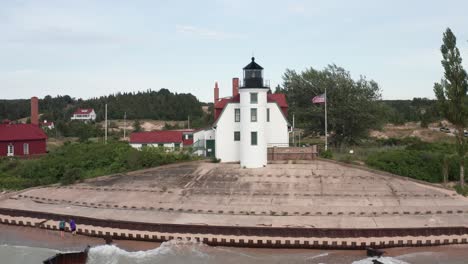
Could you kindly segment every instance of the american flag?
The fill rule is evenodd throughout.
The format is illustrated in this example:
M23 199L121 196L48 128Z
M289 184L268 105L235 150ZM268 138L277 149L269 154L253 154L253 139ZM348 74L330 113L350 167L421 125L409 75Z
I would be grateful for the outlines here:
M318 95L312 98L312 103L317 104L325 103L326 99L325 92L324 94Z

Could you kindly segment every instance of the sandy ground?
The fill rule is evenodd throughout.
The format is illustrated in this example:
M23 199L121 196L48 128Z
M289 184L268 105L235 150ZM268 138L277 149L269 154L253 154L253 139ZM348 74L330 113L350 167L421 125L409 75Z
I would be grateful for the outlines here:
M175 121L167 120L169 121L161 120L157 120L141 119L143 120L139 120L141 126L144 132L145 131L162 130L164 127L166 123L172 125L176 125L177 123L180 127L184 128L187 124L187 121ZM118 119L120 120L109 120L110 125L109 129L114 129L118 130L126 128L129 133L134 130L133 129L133 125L135 120L127 120L126 121ZM100 123L104 126L104 121Z
M408 122L407 124L401 125L386 124L382 130L374 130L370 132L370 136L372 137L384 139L391 138L396 138L415 137L419 138L424 141L431 142L438 142L442 141L445 142L449 141L453 141L454 135L453 133L445 133L440 131L440 123L430 123L428 128L421 128L419 123L413 122ZM454 128L444 121L443 124L448 127L453 131Z

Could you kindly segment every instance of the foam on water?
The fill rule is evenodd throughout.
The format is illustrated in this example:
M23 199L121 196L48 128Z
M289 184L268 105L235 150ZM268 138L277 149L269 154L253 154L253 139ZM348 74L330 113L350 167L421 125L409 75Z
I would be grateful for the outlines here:
M352 262L352 264L373 264L373 260L377 259L379 261L385 264L410 264L406 262L395 258L387 257L379 257L381 258L372 257L370 258L368 258Z
M40 263L44 260L60 252L61 251L50 249L33 247L23 246L4 245L0 245L0 263L12 263L31 264L35 264Z
M204 244L180 240L173 240L163 243L157 248L145 251L129 252L114 245L109 245L97 246L90 249L88 257L88 264L128 264L132 263L141 264L171 263L169 264L186 263L205 263L209 264L220 263L226 264L237 263L253 263L257 264L270 263L304 263L305 260L308 263L319 263L319 259L328 257L329 253L299 253L295 254L287 253L274 253L270 252L266 254L253 252L249 253L245 250L216 247L210 247Z
M174 263L181 261L190 259L191 263L205 263L209 256L202 252L204 245L200 243L191 242L180 240L172 240L163 243L157 248L145 251L130 252L122 249L114 245L102 245L91 248L88 255L88 260L87 264L119 264L136 263L140 264L167 263L167 262Z

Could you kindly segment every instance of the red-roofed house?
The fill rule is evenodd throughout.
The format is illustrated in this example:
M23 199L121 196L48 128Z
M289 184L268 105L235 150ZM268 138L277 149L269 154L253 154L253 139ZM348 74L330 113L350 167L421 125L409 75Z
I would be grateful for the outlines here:
M164 130L162 131L138 132L131 133L130 138L130 144L132 147L140 149L142 147L148 146L155 147L163 147L170 150L179 149L183 147L189 146L193 144L193 130Z
M244 67L244 76L242 85L239 85L239 78L233 78L232 98L219 98L219 87L215 82L214 95L214 123L211 128L195 132L193 149L199 154L217 158L224 162L240 162L242 167L255 168L266 166L267 162L267 147L289 147L288 123L287 119L288 105L284 94L271 94L268 82L263 80L263 68L252 59L251 63Z
M96 114L93 108L78 108L73 114L72 118L71 116L71 120L94 121L95 121L96 117Z
M47 136L44 132L38 125L38 97L31 97L31 124L13 124L8 120L3 120L3 122L0 126L0 156L24 156L46 154L46 144Z
M40 126L43 128L51 130L51 129L55 128L54 122L49 122L46 120L43 121L45 122L40 123Z
M23 156L45 154L46 152L46 143L47 137L43 130L39 126L31 124L0 124L0 156Z

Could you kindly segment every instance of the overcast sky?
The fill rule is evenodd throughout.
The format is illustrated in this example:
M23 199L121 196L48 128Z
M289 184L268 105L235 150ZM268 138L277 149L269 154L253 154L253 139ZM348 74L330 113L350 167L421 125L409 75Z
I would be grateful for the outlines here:
M345 68L356 78L363 75L378 82L383 89L383 99L410 99L414 97L434 98L432 87L442 76L440 48L443 31L449 26L458 37L458 45L465 59L463 67L468 68L468 1L410 1L406 0L382 1L377 0L349 1L342 0L280 1L228 0L206 1L178 1L174 0L134 1L103 0L95 1L32 0L28 1L0 0L0 98L4 99L65 95L86 98L120 92L167 88L175 92L191 92L203 101L212 101L212 88L216 79L220 84L221 96L229 96L231 89L231 78L242 75L241 70L254 54L257 62L265 68L265 78L270 80L272 87L282 83L282 76L286 68L302 71L308 67L319 69L333 63Z

